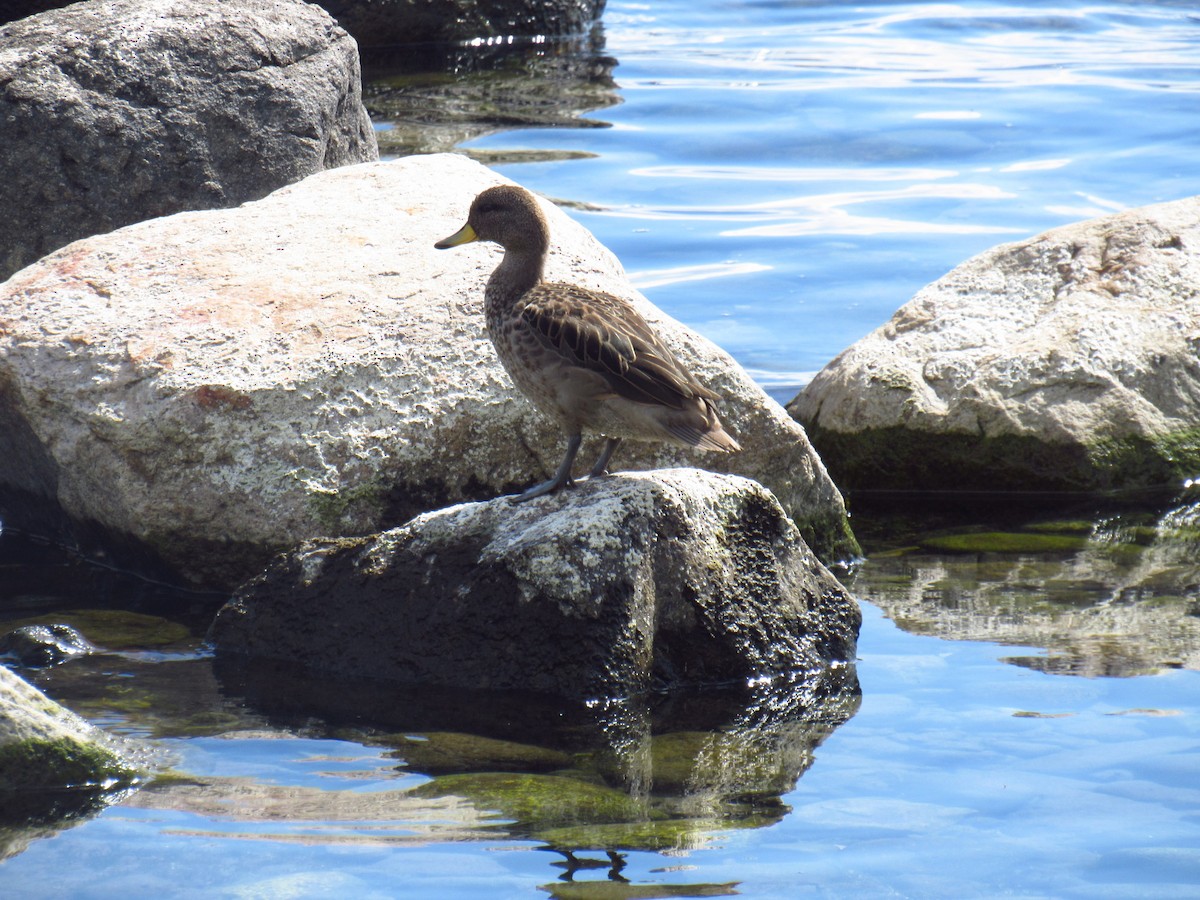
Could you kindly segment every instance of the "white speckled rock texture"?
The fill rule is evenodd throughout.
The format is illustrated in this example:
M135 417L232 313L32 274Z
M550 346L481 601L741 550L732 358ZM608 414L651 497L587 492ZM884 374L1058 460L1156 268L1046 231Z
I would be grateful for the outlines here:
M1170 485L1200 473L1200 197L1131 210L1059 228L1022 242L999 246L970 260L922 290L887 323L836 357L790 405L844 488L905 488L1107 490Z
M322 9L298 0L243 0L237 3L213 3L206 0L91 0L0 26L0 231L0 278L79 238L177 211L235 206L321 170L379 158L375 135L362 101L359 57L355 41Z
M177 214L71 244L0 284L0 511L10 523L63 531L121 552L149 549L175 575L201 585L230 588L259 571L275 553L313 536L374 533L446 503L491 497L547 477L561 457L565 439L509 383L483 330L482 287L499 259L499 248L479 244L438 252L432 243L458 229L476 192L504 179L464 157L442 154L330 170L237 209ZM545 202L554 238L546 277L598 287L633 299L698 377L722 395L721 415L746 450L724 458L630 443L616 459L618 470L690 462L754 477L773 491L814 548L827 558L842 559L856 551L841 498L801 428L722 351L654 309L629 286L618 262L585 229ZM46 518L60 509L68 525ZM581 460L599 447L586 441Z
M809 549L770 491L748 479L690 469L618 474L584 482L575 490L517 505L505 497L426 513L400 527L371 537L309 542L283 557L241 589L219 614L210 635L219 653L254 659L286 660L329 673L475 689L520 689L577 699L628 694L651 688L738 682L853 660L860 621L859 607Z

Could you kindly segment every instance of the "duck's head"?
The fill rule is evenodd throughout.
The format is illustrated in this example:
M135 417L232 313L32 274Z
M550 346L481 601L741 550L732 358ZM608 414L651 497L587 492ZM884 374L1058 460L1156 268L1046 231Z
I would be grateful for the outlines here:
M445 249L474 241L488 241L498 243L507 250L544 253L548 245L549 232L547 224L536 199L526 189L513 185L502 185L486 189L475 198L469 211L467 223L456 233L437 242L435 248Z

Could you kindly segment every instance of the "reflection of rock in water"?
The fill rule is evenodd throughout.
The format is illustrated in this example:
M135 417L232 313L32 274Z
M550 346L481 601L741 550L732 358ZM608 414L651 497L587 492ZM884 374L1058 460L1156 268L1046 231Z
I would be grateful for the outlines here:
M903 556L869 561L850 583L851 591L876 604L905 631L961 640L980 640L1047 648L1049 656L1015 656L1009 662L1056 674L1127 676L1150 673L1166 668L1200 669L1200 504L1190 504L1147 523L1129 514L1095 521L1081 550L1072 553L1034 554L978 552L934 555L919 551Z
M373 791L331 790L305 785L272 784L244 777L165 777L123 801L122 807L175 810L229 822L275 823L271 829L195 828L190 835L328 845L426 844L432 841L449 841L495 839L496 832L488 829L486 817L460 798L421 799L406 791Z
M435 775L412 793L414 798L431 801L465 797L479 811L498 811L506 822L503 831L566 850L683 848L701 845L722 829L757 827L779 820L788 810L781 797L812 764L815 747L858 710L859 687L853 666L840 666L753 687L622 699L585 707L524 695L402 687L316 678L280 664L231 665L218 660L218 674L229 693L238 694L276 727L296 728L301 722L307 735L328 734L391 748L401 771Z
M579 117L587 110L610 106L618 102L611 73L617 61L603 54L604 40L598 26L586 37L536 42L525 40L499 46L460 46L438 45L423 49L405 48L405 55L369 60L364 76L364 103L380 130L376 132L383 157L448 151L464 141L501 130L531 127L606 127L606 123ZM578 154L543 150L535 154L516 152L486 155L486 162L565 157Z

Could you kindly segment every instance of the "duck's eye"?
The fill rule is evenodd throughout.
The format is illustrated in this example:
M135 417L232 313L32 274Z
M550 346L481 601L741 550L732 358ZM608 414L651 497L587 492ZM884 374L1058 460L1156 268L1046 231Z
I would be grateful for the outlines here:
M499 205L494 202L484 202L478 208L478 212L483 213L490 213L495 212L500 208Z

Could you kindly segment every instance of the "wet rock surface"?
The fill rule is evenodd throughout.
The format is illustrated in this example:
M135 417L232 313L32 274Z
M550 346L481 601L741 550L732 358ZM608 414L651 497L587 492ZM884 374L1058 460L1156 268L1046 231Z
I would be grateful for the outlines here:
M838 356L789 404L844 489L924 489L1097 491L1177 484L1200 470L1200 200L1189 198L1065 226L1022 242L1003 245L971 259L921 291L887 323Z
M41 667L55 665L74 657L94 652L96 648L76 629L64 624L27 625L16 628L6 634L0 635L0 659L9 658L26 667Z
M0 180L0 280L70 241L182 210L233 207L324 169L378 158L373 130L362 103L359 59L354 40L318 7L293 0L256 0L235 4L214 4L194 0L99 0L50 11L0 27L0 164L7 176Z
M96 728L56 703L6 667L0 665L0 824L28 823L46 818L51 819L92 806L114 786L131 783L136 774L134 767L117 752L112 741Z
M211 588L231 588L260 571L274 554L315 536L376 533L426 510L467 499L489 498L546 479L561 459L564 436L512 387L483 330L482 289L499 256L483 244L441 254L432 243L459 228L473 196L504 179L459 155L436 155L330 170L237 209L179 214L77 242L22 271L0 287L0 502L0 514L13 525L57 511L66 540L93 541L120 562ZM622 448L617 467L635 469L693 461L757 479L776 495L816 553L834 561L857 553L840 495L799 427L728 355L655 309L628 284L618 262L581 226L546 202L553 243L546 276L628 296L699 379L720 394L721 418L745 449L722 460L634 441ZM583 456L599 455L585 442Z
M334 674L478 689L520 689L575 699L624 695L654 688L737 682L853 659L860 617L858 607L808 549L771 494L749 480L691 470L668 470L598 478L568 492L516 506L507 498L428 513L399 528L370 538L312 542L287 555L239 591L218 616L210 636L220 654L291 661Z

